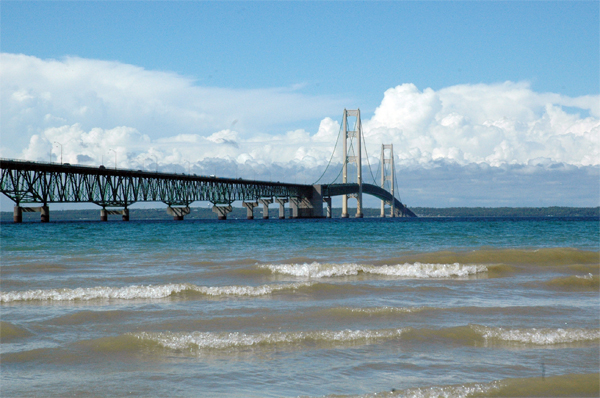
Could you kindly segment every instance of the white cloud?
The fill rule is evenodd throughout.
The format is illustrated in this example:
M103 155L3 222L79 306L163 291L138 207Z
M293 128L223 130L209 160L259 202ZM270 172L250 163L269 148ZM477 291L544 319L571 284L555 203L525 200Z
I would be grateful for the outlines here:
M1 57L0 84L2 151L5 156L16 156L27 144L33 134L39 134L47 128L78 124L85 130L96 128L110 129L116 126L129 126L154 139L186 134L210 135L216 131L235 128L242 135L277 129L275 126L289 124L309 119L321 118L342 108L344 101L339 98L303 95L296 88L234 89L197 86L192 78L168 72L146 70L140 67L116 62L69 57L59 60L45 60L26 55L2 53Z
M331 158L333 163L321 181L332 181L338 174L342 157L340 141L332 154L339 132L342 109L351 105L331 98L306 96L294 91L300 88L241 90L199 87L190 78L167 72L151 71L132 65L71 57L60 60L44 60L24 55L2 54L0 76L1 156L47 161L59 159L62 145L63 162L113 166L116 156L119 167L153 169L296 182L314 182L323 172ZM468 181L475 185L489 177L501 178L507 190L524 189L537 178L561 182L539 187L538 194L550 198L570 178L579 178L588 198L597 197L597 184L591 184L600 164L600 96L572 98L553 93L537 93L526 83L505 82L498 84L457 85L439 90L419 89L412 84L403 84L388 90L371 118L363 121L368 153L375 172L382 143L393 143L399 172L409 199L414 203L425 202L432 192L419 186L427 177L449 179L454 174L468 180L453 183L465 191L461 200L477 205L477 194L469 199ZM287 131L273 127L282 123L317 117L322 119L316 132L303 129ZM516 184L510 189L511 175ZM366 180L370 173L363 171Z
M503 164L525 164L532 159L545 157L557 162L584 166L600 164L600 148L598 140L600 133L599 107L600 97L594 96L571 98L555 94L542 94L532 91L528 84L507 82L502 84L488 85L458 85L435 91L428 89L420 91L412 84L404 84L386 91L381 104L376 110L372 119L364 123L365 133L369 140L396 143L395 152L406 163L426 164L436 159L450 159L461 164L474 163L486 163L496 166ZM580 114L569 113L562 107L579 108ZM590 113L588 117L582 117L580 113Z

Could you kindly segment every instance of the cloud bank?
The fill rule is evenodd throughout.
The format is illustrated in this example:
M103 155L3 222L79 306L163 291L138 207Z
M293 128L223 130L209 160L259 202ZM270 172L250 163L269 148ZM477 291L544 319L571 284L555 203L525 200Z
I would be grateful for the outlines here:
M573 98L550 93L536 93L525 83L506 82L501 84L487 85L458 85L435 91L431 89L420 91L412 84L404 84L386 91L382 102L372 119L366 123L367 137L400 143L397 152L402 160L409 163L427 163L439 159L452 160L460 164L485 163L494 166L505 164L527 164L532 161L557 162L581 166L598 165L600 161L599 145L600 129L600 96L588 96Z
M338 98L306 95L291 88L240 90L197 86L193 79L170 72L152 71L122 63L69 57L59 60L44 60L27 55L3 54L0 74L1 156L34 160L60 161L74 163L123 167L308 183L316 181L330 161L339 131L342 109L355 107ZM370 163L377 165L381 143L393 143L402 196L415 205L512 205L539 205L541 198L557 198L552 204L598 206L600 153L600 96L592 95L573 98L554 93L536 93L527 82L506 82L495 84L463 84L436 90L426 88L422 90L409 83L389 88L370 119L362 119ZM313 118L322 119L316 131L299 130L283 131L277 126ZM322 181L332 181L337 176L342 155L339 146ZM496 193L490 197L482 196L479 190L494 179ZM425 187L437 179L438 188L447 187L443 195Z

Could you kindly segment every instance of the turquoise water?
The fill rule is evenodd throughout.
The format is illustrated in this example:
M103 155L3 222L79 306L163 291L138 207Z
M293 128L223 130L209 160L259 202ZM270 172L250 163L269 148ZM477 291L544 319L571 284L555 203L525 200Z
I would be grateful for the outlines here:
M76 222L1 224L1 380L2 396L266 396L270 397L385 394L390 396L491 395L521 382L531 394L550 384L557 395L561 388L573 389L565 375L581 378L579 395L597 396L600 349L599 224L597 219L388 219L182 221L178 222Z

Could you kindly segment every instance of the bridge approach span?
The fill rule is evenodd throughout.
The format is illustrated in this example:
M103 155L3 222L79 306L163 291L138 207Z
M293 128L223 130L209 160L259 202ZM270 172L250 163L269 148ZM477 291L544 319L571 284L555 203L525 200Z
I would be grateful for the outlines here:
M256 201L262 198L288 198L292 206L302 207L312 195L313 187L308 185L203 176L135 170L114 169L76 165L34 162L5 159L0 159L0 191L15 202L15 221L19 220L22 211L41 211L43 221L47 221L49 217L48 203L94 203L102 207L104 211L108 207L119 207L118 213L123 215L124 220L128 219L128 206L137 202L162 202L168 205L171 213L181 220L189 211L188 205L195 201L205 201L213 203L215 212L221 217L231 210L230 204L236 201ZM22 204L41 204L41 207L21 207ZM300 211L301 215L310 214L305 211ZM110 209L108 214L118 214ZM102 218L107 218L104 212Z

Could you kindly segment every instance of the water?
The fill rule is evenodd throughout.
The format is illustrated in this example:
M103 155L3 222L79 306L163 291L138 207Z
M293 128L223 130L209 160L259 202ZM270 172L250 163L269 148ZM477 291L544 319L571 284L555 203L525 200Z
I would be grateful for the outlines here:
M598 396L600 359L599 224L597 219L544 219L291 220L148 222L97 222L1 224L1 396L159 396L262 397L329 396L474 396L557 395Z

